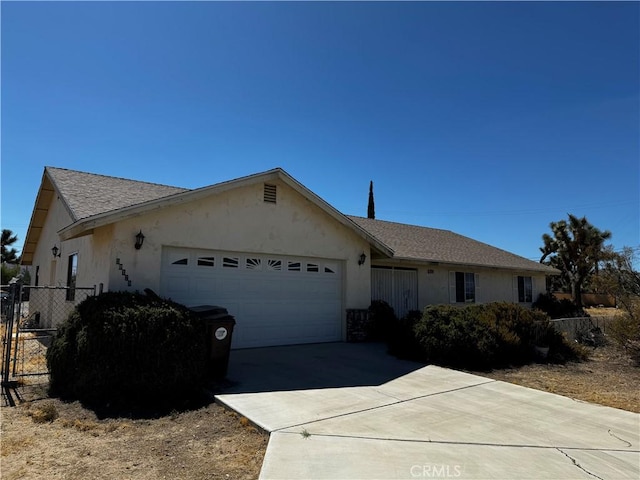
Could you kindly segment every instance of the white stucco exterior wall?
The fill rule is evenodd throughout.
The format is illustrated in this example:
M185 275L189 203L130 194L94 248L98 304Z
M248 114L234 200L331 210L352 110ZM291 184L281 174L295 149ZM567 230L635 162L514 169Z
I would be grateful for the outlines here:
M422 307L435 304L450 304L450 297L449 272L466 272L480 275L476 287L476 303L484 303L498 301L502 301L518 303L517 290L517 284L514 285L514 277L521 276L531 276L533 284L533 300L535 301L540 294L546 291L545 275L541 273L510 270L489 269L467 266L443 266L418 267L418 281L419 303ZM522 305L530 306L531 302Z
M244 186L194 202L167 207L94 231L94 245L100 246L101 256L110 248L108 290L142 290L147 287L159 292L160 287L162 246L168 246L241 252L264 253L334 259L343 264L343 308L366 308L370 305L369 243L353 232L283 182L268 182L277 186L277 204L265 203L263 197L263 183ZM135 235L141 230L146 237L141 250L134 250ZM116 263L118 258L132 283L129 288ZM363 251L367 256L366 264L359 266L357 260ZM94 259L94 265L102 267L102 260Z
M545 275L541 273L511 270L504 270L458 265L418 265L405 262L397 263L390 261L378 261L373 264L388 267L414 268L417 270L418 308L420 310L429 305L444 304L450 304L450 272L465 272L477 274L478 283L476 287L476 303L483 303L501 301L518 303L517 276L532 276L532 297L534 302L541 293L545 293L546 289ZM531 306L531 302L520 305Z

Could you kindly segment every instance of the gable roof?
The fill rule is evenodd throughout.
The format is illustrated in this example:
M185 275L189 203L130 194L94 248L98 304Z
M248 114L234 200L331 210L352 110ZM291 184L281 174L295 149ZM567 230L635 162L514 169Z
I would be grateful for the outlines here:
M85 218L153 200L188 191L187 189L121 178L52 167L45 167L45 172L58 192L68 211L73 220L77 221Z
M366 218L353 216L347 217L393 249L394 253L393 259L415 262L440 263L455 265L461 265L541 272L548 274L559 273L555 269L519 256L509 252L458 234L451 231Z
M188 202L243 186L277 179L288 185L346 227L368 242L375 251L385 256L392 256L392 250L349 219L325 201L298 182L281 168L277 168L267 171L192 190L181 188L51 167L46 167L43 177L27 234L22 256L23 264L30 266L52 197L57 192L73 222L58 232L62 240L69 239L92 233L93 229L164 207Z

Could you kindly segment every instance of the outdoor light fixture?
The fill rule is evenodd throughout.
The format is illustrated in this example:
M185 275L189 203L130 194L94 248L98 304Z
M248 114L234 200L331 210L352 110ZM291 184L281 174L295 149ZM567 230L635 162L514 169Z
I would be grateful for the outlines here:
M59 248L54 244L54 245L51 250L52 254L54 258L56 257L60 257L61 255Z
M135 236L136 240L135 245L134 245L136 250L139 250L143 244L145 237L142 232L141 229L138 234Z
M366 259L366 255L364 252L359 256L358 265L363 265L365 263Z

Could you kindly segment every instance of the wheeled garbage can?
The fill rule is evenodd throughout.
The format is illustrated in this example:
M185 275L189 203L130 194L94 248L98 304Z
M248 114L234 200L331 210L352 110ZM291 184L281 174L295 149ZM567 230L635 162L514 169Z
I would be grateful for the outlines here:
M207 368L209 376L215 379L223 379L227 374L233 330L236 323L234 317L229 314L226 308L218 306L208 305L202 305L189 308L205 321L207 352Z

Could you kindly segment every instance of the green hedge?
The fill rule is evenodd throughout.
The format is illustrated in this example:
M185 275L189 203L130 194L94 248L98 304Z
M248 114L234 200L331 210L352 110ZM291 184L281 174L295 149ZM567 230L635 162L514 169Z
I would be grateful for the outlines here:
M415 316L397 320L395 332L389 339L390 352L401 357L431 363L473 370L482 370L513 365L520 365L537 361L561 362L578 358L578 353L550 324L548 317L542 312L528 309L512 303L501 302L461 307L442 305L427 307L419 319ZM547 357L542 358L536 347L544 347L549 349Z
M184 306L155 296L124 292L109 292L84 300L60 327L47 353L47 361L50 373L50 394L91 404L120 408L137 407L174 406L198 395L205 381L206 349L203 322Z

